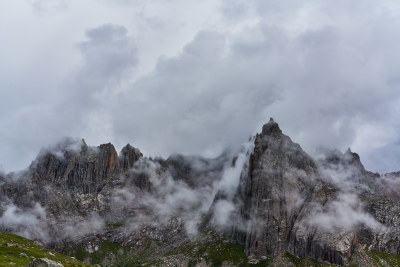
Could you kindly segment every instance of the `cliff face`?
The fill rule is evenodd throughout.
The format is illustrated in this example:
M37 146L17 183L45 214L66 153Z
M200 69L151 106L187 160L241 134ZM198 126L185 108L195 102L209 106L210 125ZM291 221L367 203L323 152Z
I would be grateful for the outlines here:
M63 155L61 156L50 153L38 158L36 162L32 165L30 171L32 172L34 180L40 183L45 183L54 184L58 186L65 186L75 191L85 194L100 192L105 185L118 174L121 172L120 164L117 152L112 144L104 144L95 149L90 149L83 144L80 151L64 151Z
M64 242L87 242L96 234L104 239L122 244L142 243L147 238L168 242L175 240L182 242L187 238L182 217L187 223L186 228L197 232L195 225L204 209L208 208L208 195L212 195L212 185L221 175L227 157L223 156L216 159L210 159L194 156L173 155L166 160L160 158L154 159L144 158L140 150L129 145L125 146L118 155L112 144L103 144L97 147L90 147L83 141L78 143L64 142L51 149L42 151L26 171L0 178L0 228L26 235L57 247L63 246ZM33 226L29 223L21 221L19 215L34 218L37 225ZM18 219L16 224L10 223L9 215ZM144 232L133 231L140 229ZM114 227L104 227L109 225Z
M299 145L295 143L287 136L283 134L278 125L271 119L269 123L264 125L261 133L256 135L254 150L249 159L249 169L247 175L241 176L242 182L245 186L241 195L243 205L241 214L247 222L247 229L244 234L244 243L248 254L257 256L266 255L276 256L285 250L302 257L308 255L312 257L331 262L344 263L351 247L351 237L344 246L336 247L337 244L331 244L331 236L320 235L317 230L307 231L300 221L311 211L313 203L319 203L323 205L335 197L337 189L320 178L320 173L316 162L303 151Z
M121 150L120 157L120 165L122 168L125 171L133 167L134 163L142 157L143 157L143 155L140 151L139 149L133 147L129 144L128 144Z
M399 253L399 243L397 238L399 202L388 199L380 176L365 170L358 155L349 150L343 154L337 151L326 151L325 156L318 161L314 160L303 151L299 145L291 141L289 137L283 134L278 125L272 120L264 125L261 133L256 135L254 143L254 152L250 155L248 172L241 176L241 186L236 197L241 216L245 222L245 230L239 226L234 226L234 235L244 244L248 255L262 256L260 255L276 256L286 250L299 257L310 256L319 260L340 264L348 264L356 245L373 247L380 250Z
M139 150L128 145L123 148L119 156L112 144L103 144L97 147L88 147L83 139L81 143L74 143L68 142L50 150L43 150L32 163L28 169L18 174L10 174L5 183L0 188L2 192L1 200L11 202L23 208L32 207L36 202L45 207L50 216L85 216L93 212L103 212L110 209L109 200L106 199L111 196L113 189L118 182L121 175L143 156Z

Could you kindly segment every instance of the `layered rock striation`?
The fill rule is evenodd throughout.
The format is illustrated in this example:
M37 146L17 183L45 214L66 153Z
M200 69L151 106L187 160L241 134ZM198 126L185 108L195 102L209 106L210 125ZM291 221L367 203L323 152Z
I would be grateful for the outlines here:
M119 156L112 144L103 144L97 147L88 147L83 139L79 144L68 140L57 147L41 151L39 155L32 163L28 169L18 174L9 174L4 184L0 187L3 201L7 199L22 207L30 207L34 202L46 207L49 213L53 215L58 215L64 212L68 215L84 215L94 211L100 211L107 208L106 203L98 199L106 195L109 195L112 189L119 179L120 175L132 167L135 162L139 160L142 156L141 152L137 149L129 145L124 147Z

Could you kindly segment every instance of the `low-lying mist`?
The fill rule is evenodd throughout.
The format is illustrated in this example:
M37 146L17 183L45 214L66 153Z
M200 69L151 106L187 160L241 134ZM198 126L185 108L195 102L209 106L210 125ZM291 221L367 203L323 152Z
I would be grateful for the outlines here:
M103 231L111 225L119 224L122 232L130 233L145 226L151 226L157 228L165 228L173 220L179 219L187 237L194 237L198 234L200 224L214 203L211 223L216 226L223 226L229 224L229 217L237 208L233 200L238 187L243 167L247 162L253 146L250 142L243 145L239 154L227 153L215 159L209 159L193 156L172 155L169 159L165 160L160 158L152 159L142 157L127 171L120 174L116 180L112 182L112 186L105 187L103 191L90 195L90 199L104 208L96 208L82 212L67 214L51 214L48 203L33 202L28 204L14 203L12 199L7 199L0 203L0 227L4 230L47 243L52 243L67 239L76 240L88 234ZM32 163L31 168L36 167L39 159L49 153L54 155L62 161L67 160L64 153L82 153L82 141L69 139L64 142L42 151L37 159ZM56 184L47 184L42 193L51 192L52 197L58 197L59 192ZM26 193L34 200L37 188L32 187L33 192L28 188ZM223 193L226 197L222 199L215 199L217 193ZM18 181L24 183L30 179L26 178ZM91 153L97 153L98 149L92 148ZM25 170L24 175L31 174L29 170ZM81 194L77 194L81 199L85 199ZM76 194L72 191L66 195Z
M184 231L185 237L194 238L199 234L202 223L206 220L209 225L222 230L234 227L245 232L250 221L255 225L262 225L263 221L255 215L250 215L248 219L242 218L240 212L242 201L238 195L245 186L243 177L247 177L249 158L254 149L253 139L243 145L238 153L225 153L218 158L210 159L194 156L172 155L168 159L139 157L131 168L120 173L97 192L86 194L77 191L69 185L60 185L62 179L51 184L39 184L44 181L35 181L30 170L36 167L42 157L50 153L61 161L68 161L67 153L85 154L88 162L94 161L100 150L95 147L88 147L84 141L67 139L61 143L42 151L37 160L25 171L11 175L2 175L0 182L0 190L7 190L8 184L21 185L26 195L15 198L5 195L0 198L0 229L47 243L52 243L70 239L76 240L87 235L107 231L116 226L121 233L128 235L148 226L158 229L166 229L173 223L179 225ZM365 205L358 195L366 193L378 194L380 189L387 188L383 193L394 198L399 196L389 187L399 183L396 175L377 176L366 171L351 151L343 153L336 151L330 152L315 159L319 177L309 176L303 170L292 167L282 170L284 182L295 184L300 181L315 186L321 181L334 189L335 195L326 203L307 203L307 196L294 186L290 192L276 192L284 202L285 213L299 213L308 205L311 211L300 219L296 226L316 228L328 232L337 230L350 231L361 224L375 231L381 231L385 227L365 210ZM75 207L71 210L67 209L57 215L52 206L58 199L71 199L79 202L88 209L83 211ZM47 198L55 198L47 203L40 202L39 194L47 194ZM273 174L276 170L262 169ZM70 166L82 164L78 160Z

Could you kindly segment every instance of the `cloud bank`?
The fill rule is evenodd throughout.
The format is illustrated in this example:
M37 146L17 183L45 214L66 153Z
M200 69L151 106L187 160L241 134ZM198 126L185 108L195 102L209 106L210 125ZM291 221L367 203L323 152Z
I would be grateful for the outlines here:
M6 171L15 170L26 167L42 147L54 143L63 136L83 137L91 144L111 142L120 147L129 142L138 147L147 155L168 155L175 152L216 156L227 147L238 147L260 128L271 115L291 137L309 152L322 145L343 150L350 147L360 155L367 169L384 172L399 170L399 106L400 99L398 66L400 58L397 48L400 11L396 1L258 1L169 1L84 1L42 1L0 3L1 20L0 33L4 38L0 55L4 59L0 65L0 144L3 148L0 154L0 163ZM26 18L22 24L20 17Z

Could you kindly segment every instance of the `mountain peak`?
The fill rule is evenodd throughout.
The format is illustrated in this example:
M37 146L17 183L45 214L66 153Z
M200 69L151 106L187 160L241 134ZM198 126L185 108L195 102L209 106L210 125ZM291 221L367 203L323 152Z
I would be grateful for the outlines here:
M128 144L121 150L120 155L120 159L124 170L131 168L136 161L143 156L143 155L140 150L134 147L129 144Z
M344 158L347 162L352 163L358 163L356 164L361 165L361 163L360 156L356 153L351 151L350 146L343 155L344 155Z
M270 118L269 122L263 125L262 130L262 135L265 136L265 135L278 137L278 136L282 135L282 132L278 124L278 123L275 122L273 118Z

